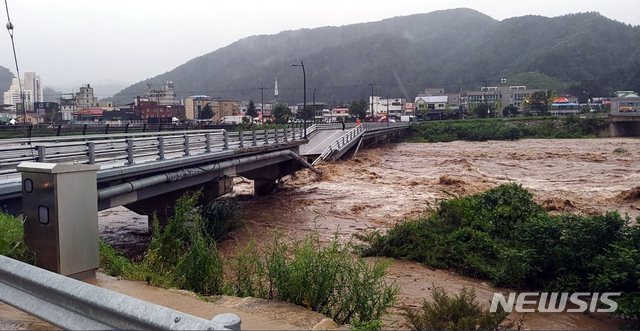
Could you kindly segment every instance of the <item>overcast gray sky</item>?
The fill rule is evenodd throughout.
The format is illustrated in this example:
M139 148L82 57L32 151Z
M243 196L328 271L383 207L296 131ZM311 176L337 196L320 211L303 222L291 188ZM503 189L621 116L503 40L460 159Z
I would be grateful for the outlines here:
M552 17L574 12L597 11L610 18L635 25L640 25L640 0L548 0L526 1L502 0L371 0L367 1L337 0L308 1L294 0L231 1L213 0L8 0L11 19L15 26L15 38L21 72L34 71L39 73L45 85L59 86L74 85L81 82L96 83L111 80L127 83L134 83L170 70L190 59L218 49L244 37L259 34L273 34L282 31L331 25L336 26L451 8L466 7L478 10L496 19L533 14ZM15 72L9 37L5 29L0 38L0 64ZM3 27L7 20L3 12Z

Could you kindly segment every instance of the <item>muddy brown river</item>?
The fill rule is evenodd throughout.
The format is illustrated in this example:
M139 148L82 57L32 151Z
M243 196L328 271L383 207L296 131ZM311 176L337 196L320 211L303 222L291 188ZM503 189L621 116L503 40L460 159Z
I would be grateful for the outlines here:
M341 239L348 240L354 234L374 229L385 230L402 220L416 217L423 213L428 205L451 196L479 193L503 183L513 182L520 183L534 194L536 200L551 212L593 214L615 209L634 218L640 214L640 167L637 161L640 153L640 139L611 138L607 139L575 139L560 140L532 139L513 141L430 143L400 143L360 150L356 156L344 161L319 166L325 174L320 177L306 170L284 179L275 193L264 197L254 197L251 181L236 180L234 195L240 202L248 227L234 232L217 246L223 255L232 259L239 243L245 243L251 235L258 240L267 240L273 229L284 230L289 239L298 239L312 231L317 231L328 241L336 232ZM494 292L510 290L492 287L485 281L459 276L444 270L433 270L412 262L394 261L389 270L389 279L401 287L397 305L419 306L424 299L429 300L431 286L440 286L450 293L458 292L463 286L475 288L479 301L488 307ZM149 239L146 218L120 207L100 213L101 238L133 256L142 253ZM526 329L617 329L619 324L606 316L590 317L581 313L545 314L536 313L525 316L524 324ZM388 328L402 328L402 319L395 312L385 322ZM618 148L625 148L626 153L613 153ZM8 313L0 309L0 317ZM520 318L513 313L511 319Z

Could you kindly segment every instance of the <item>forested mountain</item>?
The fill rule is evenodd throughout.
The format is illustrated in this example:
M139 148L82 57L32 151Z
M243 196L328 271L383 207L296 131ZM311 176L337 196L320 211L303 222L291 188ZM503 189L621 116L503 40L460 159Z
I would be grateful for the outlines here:
M304 60L307 77L307 99L311 102L313 89L318 87L317 100L325 102L350 100L355 97L365 97L371 93L370 82L376 82L375 93L384 96L402 96L410 99L426 87L442 87L451 92L478 88L486 78L496 83L503 77L518 84L541 85L552 84L551 88L562 88L581 97L607 95L617 89L640 90L640 27L627 25L594 13L571 14L554 18L527 16L498 21L471 9L455 9L388 19L377 22L283 32L275 35L251 36L189 61L173 70L149 79L158 88L171 79L180 95L207 94L217 97L259 100L261 83L265 85L265 100L273 100L273 82L277 76L281 98L287 102L302 102L302 69L290 65ZM143 92L146 84L142 81L127 88L113 97L117 104L128 102Z
M0 66L0 97L1 97L3 93L9 89L12 83L12 80L15 76L10 70L2 66ZM0 102L2 101L0 98Z

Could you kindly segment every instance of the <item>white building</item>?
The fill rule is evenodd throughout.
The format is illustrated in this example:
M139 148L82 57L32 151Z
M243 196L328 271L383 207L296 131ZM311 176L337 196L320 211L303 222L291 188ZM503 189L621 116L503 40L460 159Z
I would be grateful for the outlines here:
M24 89L24 80L13 78L12 83L8 91L4 92L3 97L3 104L12 105L11 110L16 111L16 105L22 102L20 95L20 85L22 84L23 88L24 100L25 105L28 109L33 107L33 91Z
M386 116L388 111L390 116L399 116L404 114L406 110L406 100L401 98L392 98L384 99L378 96L369 97L369 104L373 106L374 116ZM369 108L367 115L371 115L371 108Z
M40 76L33 72L24 72L24 89L31 91L33 100L32 99L31 104L28 110L33 110L32 103L39 102L44 102L43 89L41 82Z
M73 119L73 113L77 110L76 99L75 94L63 94L60 99L60 109L62 120L69 121Z

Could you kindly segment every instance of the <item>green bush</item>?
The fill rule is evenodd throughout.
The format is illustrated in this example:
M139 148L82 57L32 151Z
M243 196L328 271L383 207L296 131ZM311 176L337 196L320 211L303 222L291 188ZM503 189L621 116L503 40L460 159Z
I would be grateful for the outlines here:
M457 140L477 141L496 140L514 140L524 138L578 138L594 136L604 126L604 121L600 116L590 115L585 118L575 115L562 118L553 117L519 118L504 118L437 121L414 124L410 126L407 137L407 141L420 142L447 142Z
M201 215L203 220L204 232L216 241L222 238L230 232L245 225L241 219L238 211L239 209L236 201L231 199L223 199L219 200L215 200L205 203L202 207Z
M434 302L432 303L424 301L422 307L418 309L413 309L406 306L401 308L403 316L407 319L406 326L413 330L486 330L509 329L513 327L513 323L502 324L508 315L502 308L493 313L482 309L482 306L477 302L474 288L470 290L464 287L459 294L456 294L452 297L448 296L442 287L433 287L431 291Z
M0 254L26 263L35 264L35 254L26 245L24 239L24 230L22 221L10 215L4 213L0 213Z
M635 304L640 296L640 226L630 224L630 220L620 216L618 212L609 212L603 215L586 216L574 215L550 215L534 202L530 193L517 184L505 184L482 194L442 201L431 216L397 224L384 235L375 232L358 237L366 243L361 247L364 256L385 256L421 262L432 267L452 269L467 276L491 279L495 285L519 288L525 287L561 291L620 291L625 295L618 301L621 308L617 313L630 317L640 317L640 306Z
M134 280L144 280L153 285L165 287L174 287L189 290L206 295L221 293L223 277L222 261L218 255L213 239L204 231L205 225L196 204L199 199L200 193L185 195L177 201L174 210L174 216L170 218L169 223L163 228L159 226L157 219L154 219L154 231L151 241L142 261L138 263L134 263L127 260L106 244L102 243L100 247L100 266L108 274Z
M318 234L314 233L302 240L289 245L282 242L279 236L275 235L272 243L265 248L264 255L260 255L253 242L242 251L233 265L233 271L238 280L235 285L236 295L253 295L265 298L282 300L303 306L326 315L338 323L343 324L354 322L359 328L367 328L377 325L382 316L394 302L398 288L385 282L386 269L391 261L379 261L369 264L360 258L354 258L349 252L351 243L341 244L336 236L327 247L320 243Z

